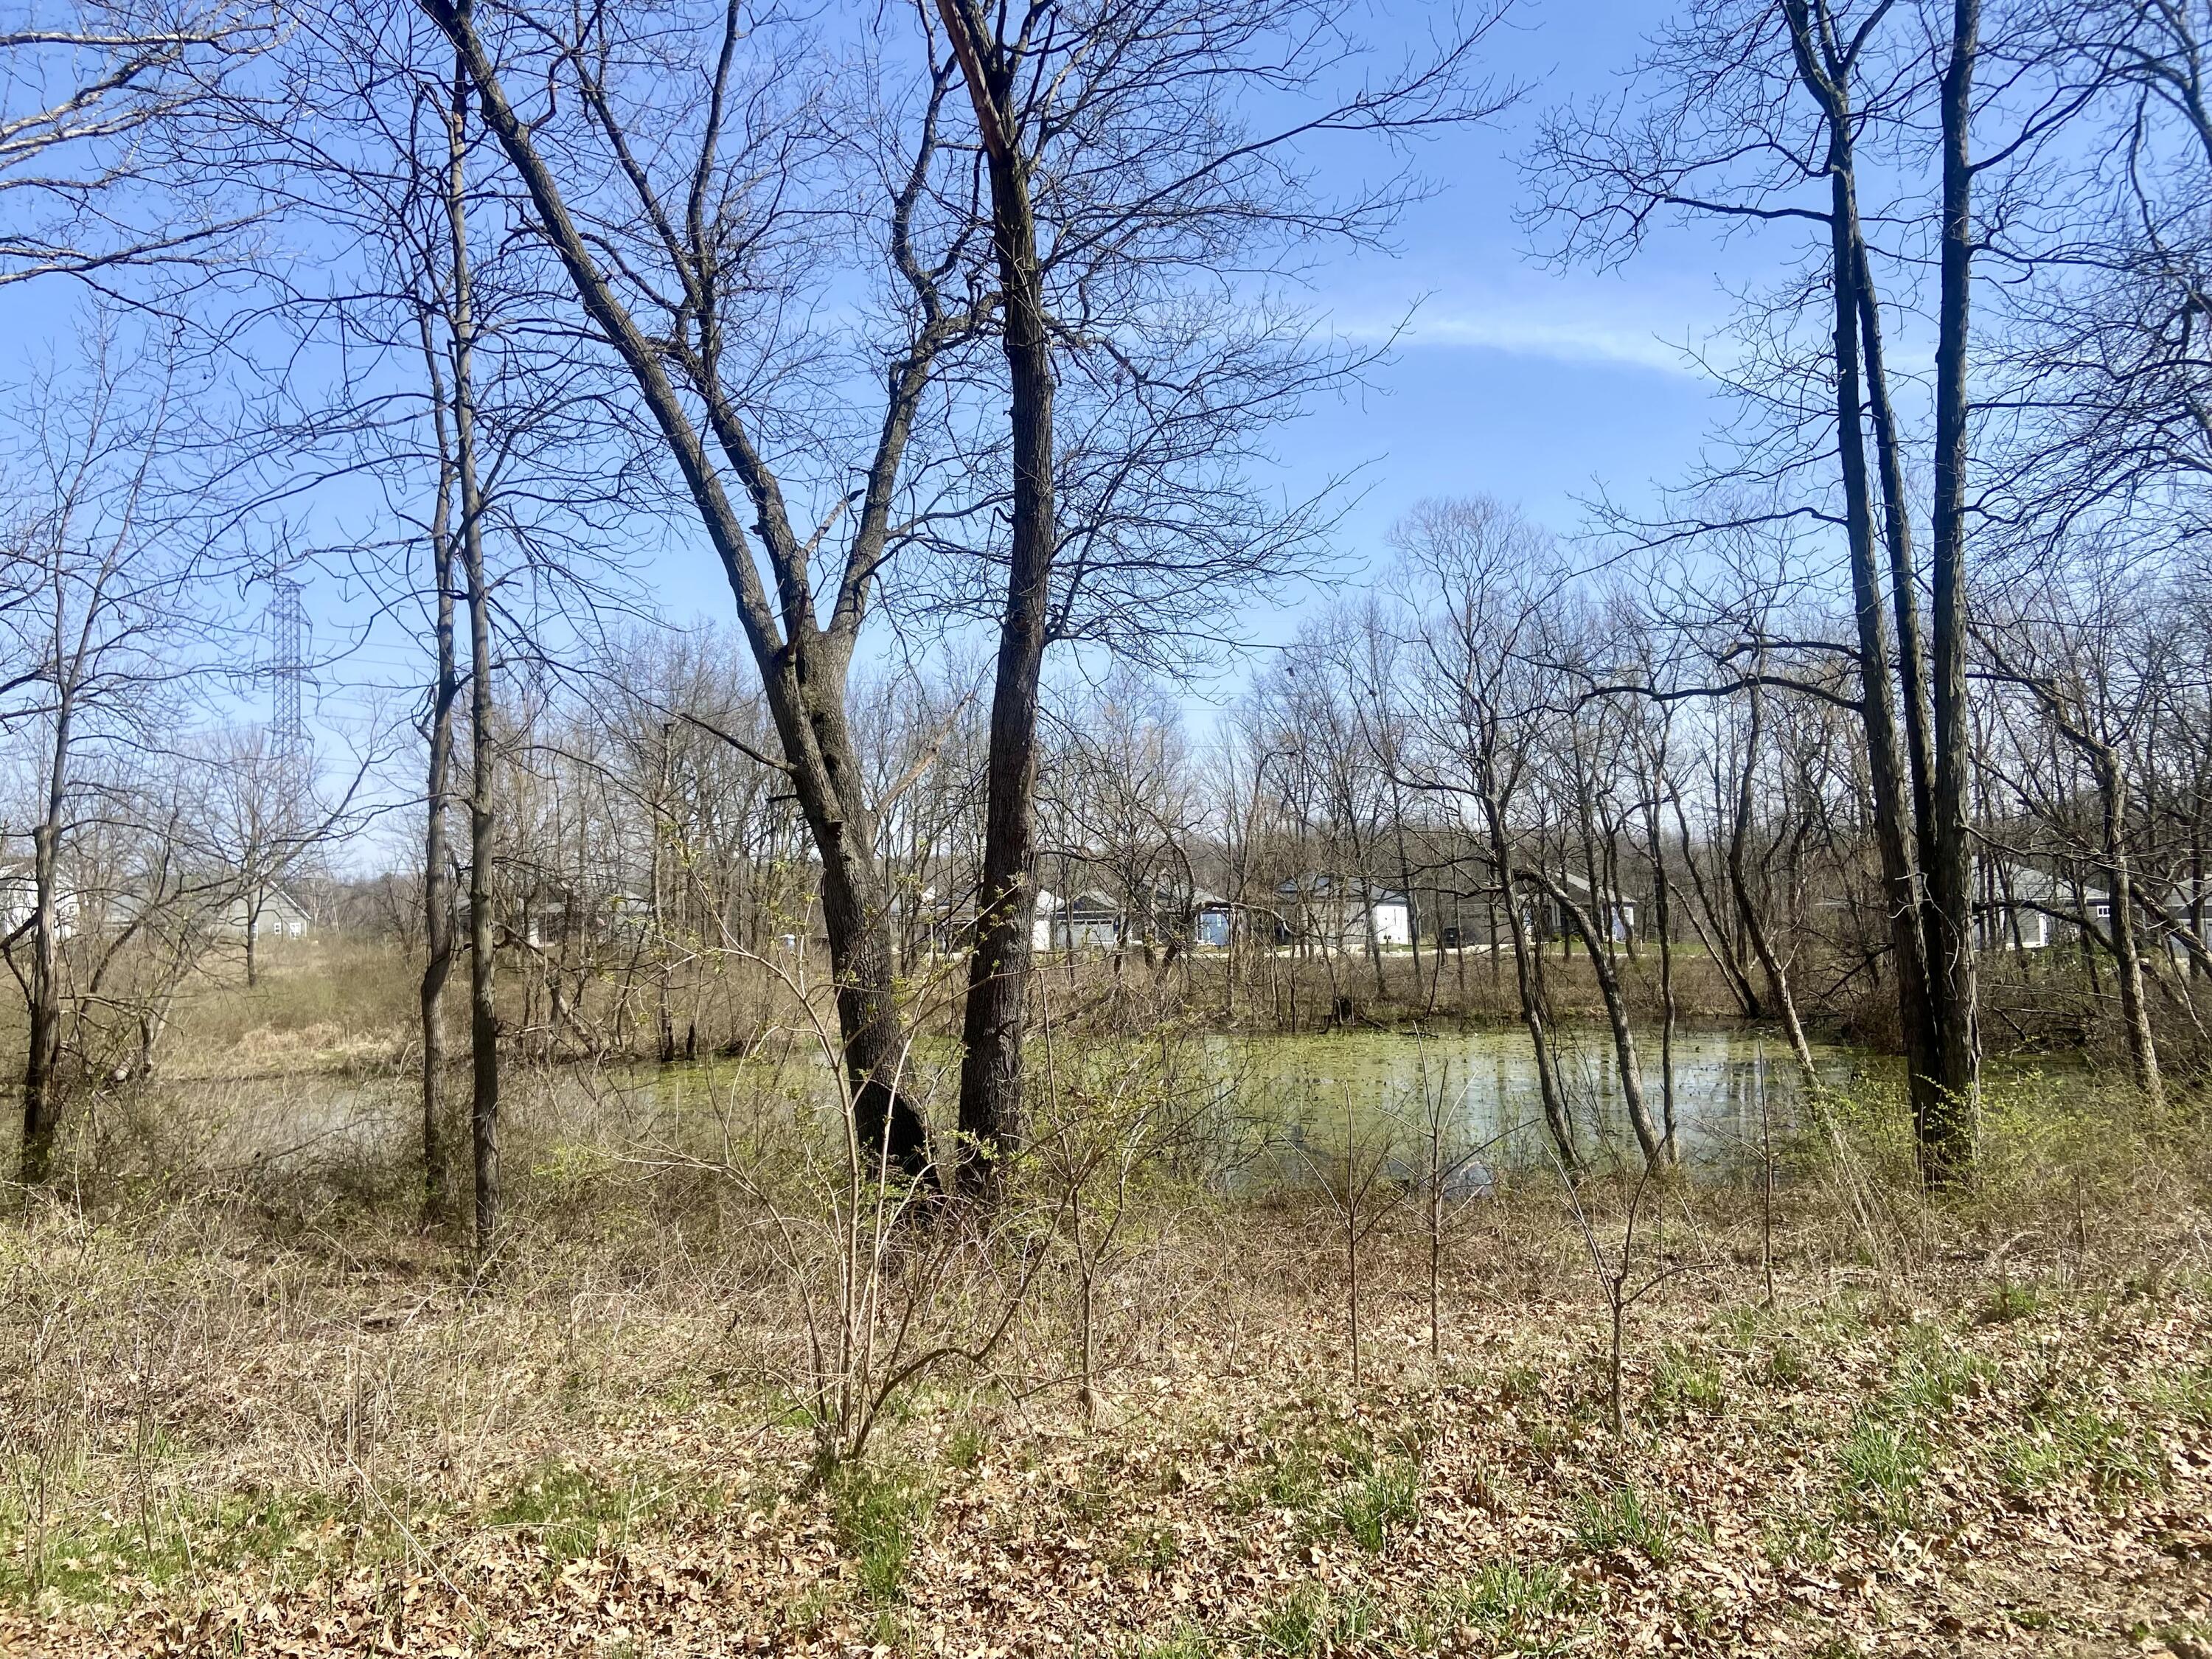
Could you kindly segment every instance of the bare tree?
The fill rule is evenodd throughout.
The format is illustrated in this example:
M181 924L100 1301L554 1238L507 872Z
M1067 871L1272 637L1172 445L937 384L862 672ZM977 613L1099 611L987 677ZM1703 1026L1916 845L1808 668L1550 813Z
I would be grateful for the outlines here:
M21 1078L21 1180L33 1186L48 1178L66 1095L62 1064L66 938L82 925L70 861L80 830L102 817L99 756L161 750L173 728L179 687L201 666L191 635L207 618L198 581L203 546L182 501L189 486L178 461L190 391L160 364L137 374L121 366L122 343L96 336L82 376L51 381L38 395L9 514L13 600L0 613L6 631L0 676L0 733L27 737L37 761L27 904L4 939L5 955L24 994L29 1028Z
M2162 1099L2163 1085L2148 1005L2139 916L2160 913L2159 902L2145 905L2138 868L2132 736L2152 724L2161 687L2160 654L2155 645L2160 609L2142 605L2143 570L2116 549L2077 545L2028 592L2016 596L2011 627L1986 626L1979 632L1992 677L2027 691L2039 720L2087 765L2094 803L2094 826L2082 840L2103 900L2124 1039L2134 1083L2155 1104ZM2092 936L2102 931L2085 908L2076 910L2074 923Z
M1974 260L2055 141L2092 96L2027 7L2008 8L1994 48L1984 48L1979 0L1955 0L1934 16L1884 3L1841 6L1828 0L1708 0L1658 33L1638 74L1638 99L1554 117L1538 147L1539 222L1557 228L1562 256L1619 262L1669 216L1804 236L1786 286L1745 323L1750 360L1730 378L1759 426L1739 471L1805 480L1807 495L1772 513L1827 524L1841 535L1856 621L1861 719L1923 1170L1934 1185L1966 1178L1974 1157L1978 1062L1973 953L1966 607ZM1916 552L1907 486L1914 442L1893 398L1884 355L1884 313L1923 298L1936 320L1932 432L1926 436L1930 550L1924 570ZM1911 227L1933 252L1933 293L1919 289L1920 265L1900 260L1887 297L1872 222ZM1644 532L1658 541L1708 532L1711 516L1697 511ZM2000 65L1986 92L1977 93L1976 71L1990 49ZM1901 155L1903 166L1862 166L1863 154ZM1977 186L1991 196L1978 222Z
M1474 814L1484 836L1510 941L1522 1023L1529 1036L1545 1120L1563 1168L1577 1172L1582 1162L1553 1050L1553 1037L1535 953L1540 950L1524 897L1520 823L1539 727L1547 715L1547 689L1534 682L1528 663L1541 618L1567 584L1554 550L1540 532L1496 502L1478 499L1420 506L1392 532L1409 599L1422 605L1416 641L1423 670L1413 677L1413 715L1431 757L1417 780L1423 789L1461 803Z
M1304 145L1331 132L1401 137L1494 113L1502 97L1473 77L1474 55L1497 11L1456 21L1432 52L1365 83L1352 74L1360 49L1328 9L1293 0L1200 4L1191 0L1088 0L989 11L972 0L939 0L935 9L966 87L989 178L1000 337L1007 368L1011 532L993 701L982 887L964 1021L960 1126L974 1182L989 1184L990 1160L1022 1140L1022 1027L1030 965L1038 704L1045 647L1054 629L1054 566L1070 537L1057 491L1055 402L1069 363L1162 414L1121 446L1071 551L1079 568L1129 521L1120 482L1176 474L1146 460L1152 435L1239 422L1202 394L1206 377L1160 348L1178 309L1223 288L1225 270L1278 270L1314 236L1373 240L1402 195L1395 185L1341 205L1322 200L1300 170ZM1304 329L1286 316L1262 332L1256 349L1270 389L1247 404L1281 404L1320 373L1297 344ZM1237 96L1304 101L1297 118L1275 130L1255 127Z
M768 697L785 771L816 840L847 1054L866 1139L888 1124L898 1162L917 1170L929 1163L923 1121L893 1090L907 1042L892 985L896 954L845 695L854 652L882 568L901 533L897 507L919 415L942 357L971 331L986 301L964 293L972 220L941 158L937 122L950 67L925 63L915 101L835 110L792 91L821 69L784 19L751 19L743 7L594 13L580 18L529 7L423 3L452 43L484 120L528 195L537 232L557 258L590 325L630 381L723 568ZM844 356L884 390L852 472L837 453L855 417L804 371L810 344L792 335L786 296L801 272L828 268L815 237L828 224L885 277L880 333L846 345ZM818 461L830 501L811 530L799 517L769 443L788 434L795 466ZM813 574L816 552L849 519L842 558L825 592ZM543 109L518 110L514 85L543 88ZM749 524L731 496L733 483L751 509ZM692 95L672 105L665 94L678 84Z
M280 37L276 9L188 0L37 0L15 9L0 36L0 287L47 274L71 275L106 291L126 268L152 268L189 277L204 272L220 258L222 242L254 217L225 199L231 178L221 161L222 124L209 118Z

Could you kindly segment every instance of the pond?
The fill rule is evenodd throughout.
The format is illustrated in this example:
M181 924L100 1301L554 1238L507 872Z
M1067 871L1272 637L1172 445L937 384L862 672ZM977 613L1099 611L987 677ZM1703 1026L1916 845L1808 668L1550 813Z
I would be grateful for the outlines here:
M1381 1031L1218 1042L1213 1053L1230 1104L1219 1132L1250 1139L1260 1166L1287 1174L1306 1148L1325 1148L1336 1156L1350 1139L1419 1166L1432 1117L1440 1127L1447 1159L1473 1158L1472 1168L1541 1165L1552 1158L1534 1059L1525 1031L1507 1028L1417 1035ZM1674 1047L1675 1119L1684 1158L1718 1164L1758 1156L1765 1125L1780 1137L1798 1121L1803 1088L1788 1046L1772 1036L1729 1025L1678 1030ZM1578 1143L1587 1154L1634 1151L1611 1034L1600 1027L1555 1030L1556 1069ZM1663 1108L1656 1033L1638 1032L1638 1054L1647 1107L1657 1121ZM1850 1080L1858 1057L1847 1048L1816 1046L1814 1056L1823 1082L1839 1086Z
M1323 1035L1207 1037L1201 1043L1206 1084L1188 1092L1206 1103L1189 1127L1196 1174L1244 1188L1311 1178L1315 1160L1340 1157L1347 1142L1410 1170L1425 1167L1427 1124L1435 1113L1447 1162L1463 1161L1474 1181L1492 1170L1550 1164L1534 1063L1525 1032L1510 1027L1416 1035L1376 1030ZM149 1103L161 1161L216 1167L408 1156L420 1134L418 1083L398 1068L371 1077L305 1073L172 1085ZM780 1058L656 1066L514 1066L503 1091L516 1152L565 1142L687 1144L711 1151L718 1108L739 1098L835 1101L819 1057L801 1052ZM1759 1156L1763 1109L1777 1136L1796 1123L1802 1095L1794 1060L1776 1037L1732 1026L1696 1026L1679 1032L1675 1045L1676 1121L1685 1158L1717 1165ZM1558 1068L1580 1147L1586 1154L1633 1153L1611 1040L1602 1027L1557 1030ZM948 1044L919 1051L910 1082L939 1119L950 1118L957 1063ZM1638 1032L1646 1099L1656 1118L1662 1109L1656 1034ZM1824 1081L1848 1083L1858 1057L1847 1048L1815 1049ZM1112 1042L1091 1049L1115 1069ZM453 1100L465 1101L465 1078L455 1076Z

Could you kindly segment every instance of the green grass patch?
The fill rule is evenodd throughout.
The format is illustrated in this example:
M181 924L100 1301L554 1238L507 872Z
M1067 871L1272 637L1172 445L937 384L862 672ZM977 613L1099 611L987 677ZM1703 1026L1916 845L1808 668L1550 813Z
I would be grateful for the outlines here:
M637 1518L660 1507L661 1495L643 1492L634 1480L617 1486L605 1482L587 1470L566 1463L546 1464L510 1491L487 1516L490 1524L532 1534L556 1564L594 1553L605 1542L620 1543Z
M1662 1500L1648 1497L1631 1483L1577 1499L1573 1509L1577 1546L1589 1555L1602 1555L1623 1547L1634 1547L1656 1564L1663 1565L1673 1559L1677 1535L1674 1520Z
M1662 1347L1654 1373L1651 1394L1652 1404L1664 1413L1674 1415L1717 1411L1724 1402L1724 1386L1720 1365L1716 1358L1668 1342Z
M831 1480L830 1490L833 1529L838 1550L854 1564L855 1576L865 1595L878 1607L888 1607L902 1599L907 1571L934 1497L914 1471L855 1464L844 1465Z
M1784 1339L1775 1345L1767 1355L1765 1369L1766 1381L1774 1387L1794 1389L1803 1387L1811 1378L1812 1368L1802 1352L1795 1343Z
M1125 1533L1110 1557L1114 1565L1126 1571L1160 1572L1166 1570L1182 1557L1181 1541L1171 1524L1154 1519L1134 1527Z
M1328 1493L1327 1471L1316 1448L1303 1441L1278 1442L1267 1449L1255 1479L1234 1495L1234 1506L1248 1513L1263 1507L1304 1514L1320 1506Z
M1996 1380L1996 1369L1988 1359L1962 1352L1948 1342L1935 1327L1917 1326L1900 1351L1883 1402L1892 1413L1923 1423L1946 1414L1968 1396L1989 1392Z
M347 1547L358 1555L382 1553L381 1533L365 1540L352 1528L356 1517L335 1498L319 1492L266 1492L149 1506L142 1516L61 1516L35 1533L18 1510L0 1519L0 1597L29 1606L49 1592L66 1602L82 1604L103 1601L118 1578L143 1579L165 1585L210 1571L228 1571L252 1563L296 1562L297 1577L311 1577L325 1559ZM324 1545L334 1522L348 1528L342 1540Z
M1773 1322L1773 1315L1767 1310L1753 1304L1739 1304L1723 1310L1716 1321L1717 1327L1738 1350L1748 1352L1759 1338Z
M1154 1641L1141 1641L1121 1650L1127 1659L1208 1659L1218 1651L1218 1644L1204 1631L1194 1626L1183 1625L1165 1638Z
M1975 1313L1975 1322L1984 1325L2007 1323L2030 1317L2040 1309L2043 1300L2032 1286L2006 1282L1996 1286L1984 1299Z
M1774 1513L1762 1536L1762 1549L1770 1563L1778 1568L1826 1565L1837 1553L1832 1517L1807 1511L1792 1505Z
M1376 1632L1380 1621L1372 1601L1360 1595L1334 1599L1319 1585L1304 1584L1255 1620L1251 1629L1250 1649L1262 1659L1311 1659L1358 1644Z
M1863 1409L1855 1416L1852 1431L1839 1449L1838 1459L1852 1502L1862 1513L1894 1531L1910 1526L1928 1462L1927 1446L1916 1430Z
M2008 1489L2027 1495L2068 1480L2080 1480L2101 1497L2162 1486L2166 1477L2164 1456L2154 1434L2086 1406L2053 1405L2032 1414L2020 1432L2008 1438L2000 1450L1999 1476Z
M2181 1367L2158 1380L2150 1389L2148 1403L2185 1421L2201 1426L2212 1426L2212 1366Z
M1530 1634L1534 1626L1572 1612L1577 1603L1573 1580L1555 1564L1499 1562L1486 1565L1480 1573L1437 1594L1432 1603L1437 1620L1455 1626L1469 1626L1496 1642Z
M1337 1516L1347 1534L1370 1553L1381 1553L1394 1537L1411 1528L1419 1519L1420 1470L1411 1458L1397 1457L1381 1463L1345 1486L1337 1497Z
M947 1467L963 1472L973 1471L981 1464L988 1449L988 1437L976 1425L963 1423L956 1426L945 1437L942 1455Z
M1508 1368L1498 1376L1497 1387L1501 1403L1510 1405L1540 1400L1542 1393L1542 1376L1534 1366L1517 1364Z

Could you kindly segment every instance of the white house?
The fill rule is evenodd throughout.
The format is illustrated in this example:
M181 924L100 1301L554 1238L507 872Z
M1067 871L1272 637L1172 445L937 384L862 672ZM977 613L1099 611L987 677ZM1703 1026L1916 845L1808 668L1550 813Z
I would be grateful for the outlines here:
M1385 889L1356 878L1342 881L1324 873L1294 878L1278 886L1278 944L1331 951L1364 950L1370 945L1385 949L1409 946L1414 936L1411 903L1405 892Z
M27 860L0 863L0 939L10 938L29 924L36 907L36 883L33 866ZM67 939L74 933L80 913L76 890L65 881L60 884L54 896L58 937Z
M1626 943L1636 929L1637 910L1636 900L1621 895L1614 895L1607 932L1613 943ZM1540 927L1546 936L1559 939L1574 930L1565 906L1547 898L1541 901ZM1584 878L1570 872L1564 874L1562 881L1574 903L1587 914L1593 914L1594 907L1589 882Z

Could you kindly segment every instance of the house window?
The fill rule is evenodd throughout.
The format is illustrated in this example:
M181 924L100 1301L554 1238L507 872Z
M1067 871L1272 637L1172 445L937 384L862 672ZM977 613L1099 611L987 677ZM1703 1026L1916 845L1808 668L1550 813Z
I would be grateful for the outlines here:
M2094 907L2094 915L2098 921L2108 921L2111 916L2111 906L2109 902L2100 902Z

